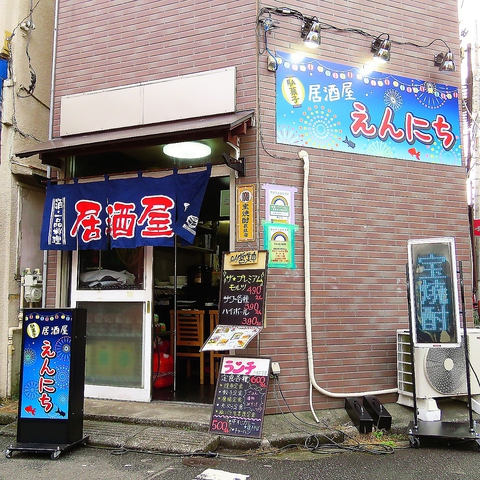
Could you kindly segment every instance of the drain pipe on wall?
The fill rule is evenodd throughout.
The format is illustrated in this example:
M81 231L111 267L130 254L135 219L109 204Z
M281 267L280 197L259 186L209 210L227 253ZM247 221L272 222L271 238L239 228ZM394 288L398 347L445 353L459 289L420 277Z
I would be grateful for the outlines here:
M317 423L319 422L314 410L313 403L313 388L324 395L334 398L361 397L371 395L389 394L398 392L397 388L367 392L349 393L334 393L326 390L319 386L315 378L313 352L311 309L311 294L310 271L310 241L309 206L308 202L309 194L308 188L309 174L309 158L308 154L305 150L301 150L298 154L304 165L303 204L304 236L304 264L305 286L305 318L307 349L307 355L310 386L310 407L313 415Z
M12 377L13 371L13 361L15 349L14 342L14 338L15 332L22 332L22 315L20 312L18 326L9 328L8 331L7 356L8 354L7 363L7 377L6 394L6 398L11 398L13 393L13 381Z
M20 286L20 307L18 317L18 326L10 327L8 330L7 357L7 377L6 394L6 398L11 398L13 394L13 377L12 379L13 371L13 361L15 349L14 340L14 336L16 332L22 332L23 309L25 288L24 287L24 279L22 275Z

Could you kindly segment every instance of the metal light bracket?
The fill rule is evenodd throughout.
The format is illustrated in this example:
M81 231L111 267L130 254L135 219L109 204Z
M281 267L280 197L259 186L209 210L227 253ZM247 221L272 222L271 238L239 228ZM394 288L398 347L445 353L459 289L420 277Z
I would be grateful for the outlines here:
M239 176L244 177L246 173L245 162L245 157L235 158L228 154L224 152L222 155L227 166L237 172Z

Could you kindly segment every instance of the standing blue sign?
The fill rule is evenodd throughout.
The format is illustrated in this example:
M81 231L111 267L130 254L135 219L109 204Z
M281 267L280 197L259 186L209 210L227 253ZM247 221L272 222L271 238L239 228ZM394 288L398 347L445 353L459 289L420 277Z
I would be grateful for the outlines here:
M454 238L444 237L445 238L408 240L408 260L409 292L411 325L413 344L418 347L436 347L440 346L451 347L460 346L460 319L455 249Z
M72 325L73 315L71 310L57 311L42 310L36 311L30 310L24 315L23 344L23 358L21 376L20 400L19 417L25 419L41 419L64 420L68 419L69 409L70 368L72 337Z
M56 458L60 452L80 443L85 443L88 437L83 437L83 417L85 362L86 310L69 308L59 309L47 308L23 309L22 351L17 426L17 444L11 445L6 453L7 457L15 450L42 452L52 452L52 458Z
M300 62L294 61L288 53L276 52L278 67L276 74L276 134L278 143L376 156L461 166L461 153L458 88L451 86L373 71L368 73L361 69L312 58L305 58Z

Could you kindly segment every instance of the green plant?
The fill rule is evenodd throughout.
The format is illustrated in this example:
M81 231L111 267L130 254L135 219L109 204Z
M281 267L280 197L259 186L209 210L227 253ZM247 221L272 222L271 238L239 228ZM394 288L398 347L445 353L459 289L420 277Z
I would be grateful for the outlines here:
M479 324L480 326L480 317L479 313L477 309L473 309L473 315L474 325L478 326Z

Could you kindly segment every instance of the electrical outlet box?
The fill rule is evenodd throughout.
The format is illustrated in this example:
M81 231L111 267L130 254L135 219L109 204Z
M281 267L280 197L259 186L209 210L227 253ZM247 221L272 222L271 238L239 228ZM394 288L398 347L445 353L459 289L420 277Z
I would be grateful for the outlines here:
M277 375L280 374L281 369L280 368L280 364L277 362L272 362L271 366L271 370L273 375Z

